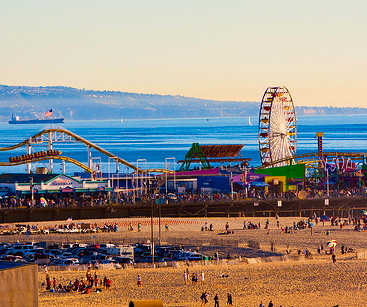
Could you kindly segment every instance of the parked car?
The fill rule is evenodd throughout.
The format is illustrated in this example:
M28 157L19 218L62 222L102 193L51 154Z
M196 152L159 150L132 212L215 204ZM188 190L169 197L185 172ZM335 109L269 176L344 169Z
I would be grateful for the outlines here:
M189 256L188 254L187 260L190 261L199 261L204 259L204 255L200 254L190 254Z
M8 253L14 255L19 256L23 256L24 254L27 250L31 250L35 248L35 246L31 245L24 245L19 244L15 245L10 249Z
M23 254L23 256L26 257L33 256L37 254L43 254L44 250L43 248L32 248L34 249L26 250Z
M64 266L73 265L77 265L79 264L79 260L76 258L69 258L67 259L56 259L56 260L52 262L52 265Z
M10 255L7 255L0 257L0 260L7 261L22 262L26 262L26 261L23 257L19 256Z
M61 251L57 249L47 249L49 250L44 250L44 254L48 255L52 255L56 256L61 254Z
M113 257L113 258L117 263L124 264L132 264L134 263L132 259L128 257Z
M112 259L103 259L105 260L97 261L101 264L115 264L118 262Z

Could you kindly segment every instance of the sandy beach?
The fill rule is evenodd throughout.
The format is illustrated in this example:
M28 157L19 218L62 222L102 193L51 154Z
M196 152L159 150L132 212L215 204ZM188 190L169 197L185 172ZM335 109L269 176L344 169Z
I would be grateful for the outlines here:
M131 300L162 299L164 306L185 306L189 307L201 305L200 295L204 291L209 292L209 301L205 306L214 306L214 295L218 294L221 306L226 305L228 292L233 295L233 306L250 307L258 307L261 301L267 306L271 299L276 307L302 306L319 307L346 306L366 306L364 294L367 288L367 265L365 260L357 258L357 252L361 255L367 250L366 241L366 233L354 231L353 225L346 225L343 230L338 226L331 226L331 222L320 223L311 229L307 228L286 233L281 229L303 219L299 217L264 218L241 217L237 218L185 219L162 219L161 223L169 226L169 231L164 231L162 226L161 242L176 242L192 248L199 247L201 252L212 256L216 250L223 256L230 253L233 259L198 263L180 264L176 267L152 268L98 269L97 273L101 279L106 276L112 280L112 287L99 293L93 291L89 294L71 293L50 293L42 284L45 280L45 273L39 271L39 306L127 306ZM96 234L96 241L109 239L113 241L139 241L145 238L149 239L151 234L148 219L107 220L108 223L118 222L120 228L119 232L111 234L106 233ZM64 285L78 278L85 277L86 271L49 271L50 277L55 277L59 283ZM205 281L184 283L184 272L188 268L190 277L192 273L204 273ZM336 249L336 263L332 263L331 254L325 254L326 242L332 239L338 242ZM141 232L125 230L124 225L132 222L135 226L139 221L142 225ZM244 220L261 224L261 229L243 229ZM221 234L225 227L227 221L235 234L225 235ZM205 222L213 224L214 231L200 231ZM247 245L250 240L260 243L260 250L252 249ZM342 244L355 251L342 255L340 249ZM137 287L136 280L138 273L144 282L142 287ZM304 249L311 251L311 257L306 258L303 254ZM317 248L321 243L325 248L321 253L317 254ZM264 228L267 219L270 223L270 231ZM91 239L88 235L81 235L80 242L84 239ZM155 237L159 231L156 224L154 229ZM266 256L259 260L258 256ZM52 234L46 240L51 240Z

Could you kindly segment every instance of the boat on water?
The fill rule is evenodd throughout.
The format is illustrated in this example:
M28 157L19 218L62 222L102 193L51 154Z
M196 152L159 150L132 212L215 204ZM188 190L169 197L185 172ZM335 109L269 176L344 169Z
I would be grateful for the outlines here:
M39 124L58 123L64 123L64 118L49 118L41 119L25 120L21 120L19 117L19 116L12 115L11 121L10 119L8 122L10 124Z

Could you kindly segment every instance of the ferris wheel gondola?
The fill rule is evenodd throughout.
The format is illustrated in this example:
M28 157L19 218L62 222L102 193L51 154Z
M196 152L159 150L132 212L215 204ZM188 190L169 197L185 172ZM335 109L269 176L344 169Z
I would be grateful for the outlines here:
M277 163L276 161L288 158L292 158L296 153L297 141L297 131L295 110L291 96L288 90L283 86L277 87L268 87L263 96L259 117L259 147L261 159L263 166L284 166L290 164L293 159Z

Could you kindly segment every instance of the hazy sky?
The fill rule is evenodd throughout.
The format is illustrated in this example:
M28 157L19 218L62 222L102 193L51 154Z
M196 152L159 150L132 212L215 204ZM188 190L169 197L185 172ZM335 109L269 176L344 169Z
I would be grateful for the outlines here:
M356 106L367 107L365 90L367 83L367 0L278 0L181 0L133 0L129 1L121 0L80 1L76 0L9 0L0 2L0 78L0 84L40 86L59 85L98 90L113 90L142 93L170 94L221 100L260 101L267 86L284 85L291 92L295 105L324 106Z

